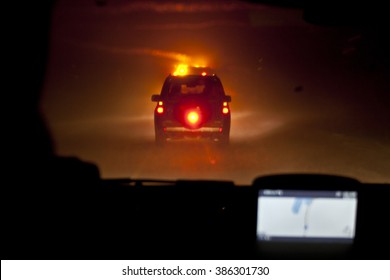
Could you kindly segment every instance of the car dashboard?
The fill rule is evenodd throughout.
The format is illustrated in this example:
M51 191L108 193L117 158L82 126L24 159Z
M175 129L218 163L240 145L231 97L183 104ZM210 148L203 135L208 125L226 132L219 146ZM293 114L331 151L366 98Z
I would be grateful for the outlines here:
M2 251L2 259L202 259L389 259L390 231L387 225L388 204L390 189L388 184L378 184L362 183L351 178L327 175L307 174L281 174L257 177L251 185L236 185L230 181L180 180L107 179L89 184L85 182L79 183L52 184L50 193L29 195L21 202L22 208L5 217L5 242Z

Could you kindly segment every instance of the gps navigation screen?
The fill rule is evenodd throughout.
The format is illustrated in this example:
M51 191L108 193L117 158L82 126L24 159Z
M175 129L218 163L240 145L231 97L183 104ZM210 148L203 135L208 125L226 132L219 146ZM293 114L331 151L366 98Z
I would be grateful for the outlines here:
M257 214L257 241L322 242L329 242L352 243L355 236L355 229L357 210L357 192L353 191L316 191L263 189L259 190Z

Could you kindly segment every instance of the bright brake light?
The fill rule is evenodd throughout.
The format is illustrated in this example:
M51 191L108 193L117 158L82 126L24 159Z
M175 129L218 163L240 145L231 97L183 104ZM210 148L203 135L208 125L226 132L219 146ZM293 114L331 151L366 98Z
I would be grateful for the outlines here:
M156 109L156 112L159 114L165 113L164 112L163 102L161 100L160 102L159 100L158 105Z
M187 119L189 123L193 125L197 124L200 118L198 113L193 111L192 111L187 114Z
M227 115L229 112L230 111L228 106L228 102L223 102L222 113L225 115Z

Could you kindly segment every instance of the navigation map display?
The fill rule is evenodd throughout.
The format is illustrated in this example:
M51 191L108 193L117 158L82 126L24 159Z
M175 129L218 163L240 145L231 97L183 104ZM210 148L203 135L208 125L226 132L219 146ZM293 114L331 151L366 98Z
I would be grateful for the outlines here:
M355 235L355 230L357 210L357 191L320 191L316 190L312 191L302 190L264 189L259 191L258 197L257 220L257 241L264 241L331 242L349 243L353 242Z

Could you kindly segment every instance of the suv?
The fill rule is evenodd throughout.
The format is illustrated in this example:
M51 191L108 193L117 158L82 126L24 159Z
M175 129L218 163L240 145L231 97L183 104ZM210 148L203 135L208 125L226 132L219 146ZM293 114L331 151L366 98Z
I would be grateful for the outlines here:
M157 103L154 113L155 135L156 143L161 144L168 140L188 137L195 138L209 138L220 143L228 144L230 132L231 116L229 105L231 97L225 94L222 84L219 78L214 74L209 74L210 68L182 68L167 77L165 81L160 95L152 95L151 100Z

